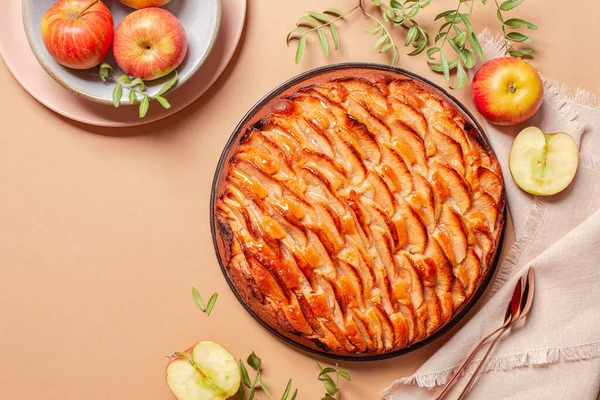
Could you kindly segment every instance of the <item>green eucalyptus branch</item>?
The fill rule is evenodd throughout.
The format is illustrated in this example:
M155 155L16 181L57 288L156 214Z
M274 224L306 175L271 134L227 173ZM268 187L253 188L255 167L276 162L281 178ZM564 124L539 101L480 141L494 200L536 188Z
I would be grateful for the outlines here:
M150 100L154 100L158 101L160 105L166 109L170 109L171 105L163 95L176 85L178 78L176 70L174 76L154 95L150 95L145 92L146 88L145 82L139 78L133 78L125 74L118 77L114 77L115 70L110 64L103 62L99 68L99 73L100 79L104 82L110 80L116 83L113 93L113 104L116 108L120 106L124 88L129 91L128 100L129 104L140 104L139 109L139 114L140 118L144 118L148 112Z
M375 27L366 31L365 34L377 36L372 49L391 54L390 65L397 66L399 49L388 26L401 27L405 30L404 47L412 46L413 50L407 55L414 56L426 51L428 66L435 72L442 73L449 83L451 76L451 72L455 70L456 80L453 89L463 88L467 81L466 71L474 66L476 58L483 59L483 49L472 27L471 19L476 0L458 0L456 7L438 14L433 21L443 20L431 46L429 33L419 25L416 18L420 10L430 5L431 0L390 0L389 3L382 0L369 0L383 15L383 21L373 14L368 12L360 0L357 5L345 13L332 7L321 13L310 11L296 22L296 28L289 33L286 39L288 47L292 40L298 40L295 62L299 63L306 50L308 34L316 31L323 53L328 57L330 49L325 32L327 27L330 31L335 50L339 48L340 41L335 23L358 9L362 11L363 15L375 22ZM501 23L507 52L514 57L532 56L534 50L526 48L516 48L514 43L533 43L531 38L514 30L524 26L528 29L536 30L537 26L530 22L519 18L504 19L503 12L509 11L521 4L525 0L507 0L499 4L498 0L494 0L497 10L497 16ZM470 2L468 12L461 12L462 4ZM487 0L481 0L482 5L486 6Z

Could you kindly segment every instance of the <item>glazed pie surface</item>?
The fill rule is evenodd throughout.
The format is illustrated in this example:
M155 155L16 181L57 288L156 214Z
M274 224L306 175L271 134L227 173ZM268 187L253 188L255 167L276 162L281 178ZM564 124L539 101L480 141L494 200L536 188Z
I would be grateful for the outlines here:
M504 221L503 178L496 158L479 140L479 132L458 109L429 86L415 80L382 75L355 75L323 80L270 101L258 122L246 127L223 168L215 209L221 259L235 289L247 305L271 328L303 346L339 356L374 356L396 351L423 340L451 320L476 291L493 261Z

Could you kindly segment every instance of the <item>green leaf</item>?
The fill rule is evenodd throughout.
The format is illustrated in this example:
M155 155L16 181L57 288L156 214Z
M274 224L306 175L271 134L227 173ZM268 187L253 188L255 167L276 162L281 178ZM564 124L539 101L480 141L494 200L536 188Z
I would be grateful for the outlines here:
M110 73L114 73L114 70L112 66L108 63L107 62L103 62L100 66L100 69L103 69Z
M292 383L292 379L289 379L289 380L282 396L282 400L287 400L291 391Z
M466 32L461 32L460 34L455 37L453 41L459 48L463 48L465 44L466 38Z
M413 25L408 30L405 42L405 46L408 46L417 36L419 32L418 31L417 27Z
M374 50L384 43L386 40L387 42L388 36L385 34L378 38L372 47L371 51L372 50Z
M331 21L332 18L331 17L324 14L312 11L308 11L308 14L316 19L321 21L323 22L327 22Z
M253 352L248 356L247 363L248 365L256 371L260 371L261 366L262 362L260 358Z
M242 380L245 386L249 388L251 388L252 384L251 380L250 380L248 372L242 361L243 360L239 360L240 371L242 376Z
M471 22L468 16L462 13L459 13L458 16L465 26L467 30L468 33L471 33L473 30Z
M209 316L214 306L218 297L218 293L216 291L211 297L208 302L206 307L206 311ZM163 105L165 108L169 108L171 106L167 107ZM166 99L163 100L166 101Z
M339 376L340 376L348 381L351 381L351 377L349 372L345 370L338 370L337 372Z
M386 52L387 51L394 46L393 45L392 43L386 43L381 47L379 52L382 53Z
M440 51L440 48L438 47L429 47L426 52L428 57L428 59L432 60L434 59L433 55Z
M407 54L410 56L414 56L419 54L425 49L427 45L427 41L426 40L422 40L418 45L416 49L409 53Z
M520 28L518 27L524 26L532 30L537 30L538 28L536 25L530 22L523 19L516 18L512 18L505 21L504 20L504 25L505 25L513 29Z
M146 86L144 82L141 78L135 78L131 83L132 86L139 86L139 90L143 92L146 88Z
M498 8L496 13L497 17L501 23L504 23L504 20L500 9Z
M456 85L455 89L460 89L464 87L467 81L467 77L466 73L461 64L457 64L456 78L457 76Z
M500 10L505 11L509 11L513 9L522 3L525 0L508 0L499 5Z
M339 47L339 39L338 35L337 30L333 24L330 24L329 26L330 28L332 39L334 43L334 48L336 51Z
M329 373L336 372L336 369L332 367L324 367L326 368L322 368L318 376L319 377L320 377Z
M404 10L404 5L397 0L391 0L390 2L390 6L395 9L399 9Z
M469 42L471 46L471 47L480 60L483 60L483 56L484 56L482 47L478 39L475 34L472 31L469 37Z
M379 33L382 29L382 27L379 23L376 27L366 31L364 34L369 35L375 35Z
M192 287L192 294L195 302L198 307L204 312L206 311L206 307L199 293L195 287Z
M293 394L291 399L289 400L296 400L298 393L298 389L295 389L294 393Z
M329 53L328 45L325 34L323 33L322 29L317 29L317 32L321 47L326 57L327 56L329 55Z
M334 382L324 381L324 386L327 393L331 395L335 395L339 390L339 389L335 384Z
M434 21L436 21L440 19L450 15L456 12L454 11L456 10L449 10L438 14L434 19Z
M286 38L286 43L289 47L289 43L295 36L293 35L298 34L303 34L306 32L306 28L302 27L298 27L289 32L287 37Z
M462 49L460 53L459 54L460 59L466 68L469 69L473 67L475 63L476 60L474 54L468 49Z
M379 7L381 5L382 1L380 0L372 0L373 4L374 4Z
M316 27L322 24L319 21L313 17L309 16L302 16L297 22L297 26L303 25L307 25L311 27Z
M302 35L299 40L295 58L295 63L298 65L303 55L306 45L306 35Z
M344 14L343 12L335 8L329 8L325 10L324 13L326 13L338 16L338 17L342 17Z
M441 39L449 33L447 32L441 32L439 33L435 36L434 41L436 43Z
M122 93L122 87L121 83L117 83L113 91L113 104L115 108L119 107L121 101Z
M418 13L420 8L416 6L413 6L407 14L406 12L406 18L411 18L415 17Z
M529 37L519 32L510 32L505 36L509 39L516 42L531 43L535 42Z
M443 72L443 68L441 63L428 62L429 67L435 72L439 73ZM458 60L454 60L449 62L448 63L449 69L451 70L457 66L458 62Z
M273 399L273 396L267 387L262 380L263 379L259 379L259 382L260 386L266 395L267 395L269 399Z
M139 112L139 116L140 118L144 118L146 116L149 106L149 98L146 96L144 96L140 103Z
M129 104L135 104L139 101L134 91L132 90L130 90L129 95Z
M392 66L396 66L397 65L398 57L398 52L396 48L394 46L392 53L392 55L391 62L390 62Z
M520 57L518 58L530 56L535 52L531 49L520 49L512 48L508 50L509 54L514 57Z
M324 395L321 400L336 400L336 398L327 393L327 394Z
M130 84L131 81L128 75L124 74L117 78L117 81L124 84Z
M169 90L177 83L178 79L178 74L176 70L175 73L174 77L170 80L157 92L156 96L160 96L164 94Z
M440 52L440 57L442 66L442 70L444 74L445 79L448 81L450 80L449 69L449 67L446 56L443 50L441 51Z

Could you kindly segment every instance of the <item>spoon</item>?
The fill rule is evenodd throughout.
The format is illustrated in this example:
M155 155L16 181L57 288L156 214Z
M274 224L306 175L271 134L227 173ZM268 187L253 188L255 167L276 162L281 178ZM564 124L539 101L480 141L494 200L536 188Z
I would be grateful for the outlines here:
M482 338L475 346L467 358L463 362L448 381L435 400L439 400L445 397L445 396L456 383L457 379L485 342L494 335L508 327L515 316L516 313L519 312L523 291L523 282L521 277L518 281L515 287L510 301L506 310L503 325L491 332Z
M509 327L513 325L518 321L526 317L531 309L533 303L534 289L535 289L534 282L534 272L533 267L530 267L526 276L521 278L521 280L525 280L522 299L517 313L508 326L506 326L494 340L484 355L480 363L457 400L463 400L474 384L482 369L487 358L499 340Z

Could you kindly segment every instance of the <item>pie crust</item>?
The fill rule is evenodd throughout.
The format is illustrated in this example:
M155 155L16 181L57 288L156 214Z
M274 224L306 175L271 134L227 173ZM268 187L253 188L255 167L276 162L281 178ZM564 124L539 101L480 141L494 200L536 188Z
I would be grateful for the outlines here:
M216 188L214 212L218 254L234 289L256 316L276 332L306 348L337 356L370 357L392 353L421 342L452 320L476 294L494 261L504 222L504 194L502 174L496 158L468 116L430 84L395 73L357 69L320 77L269 100L235 138L225 157Z

